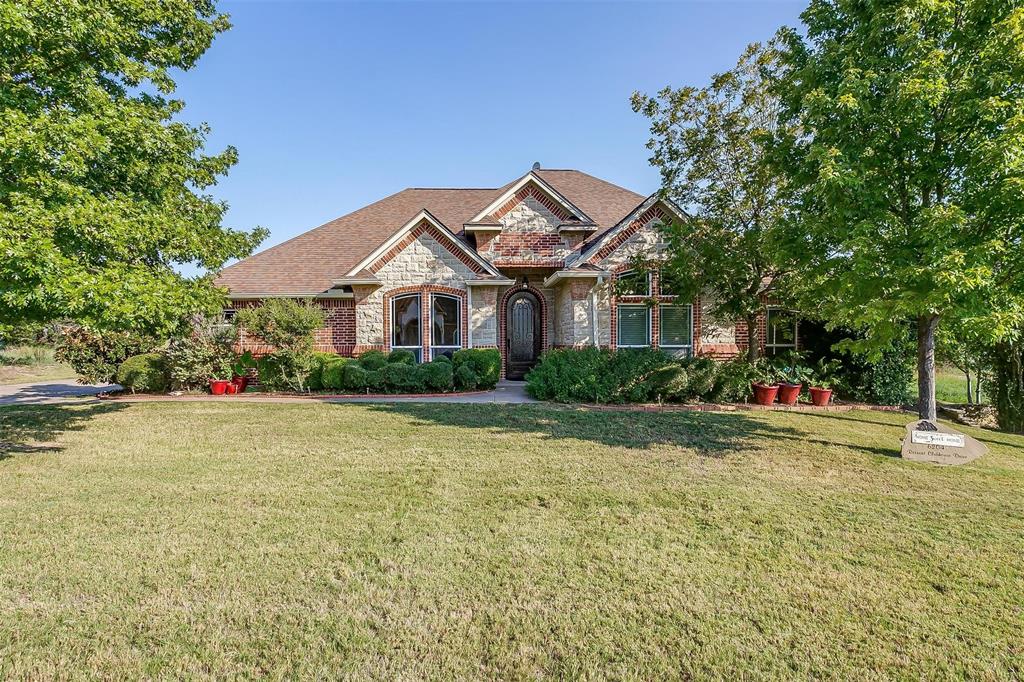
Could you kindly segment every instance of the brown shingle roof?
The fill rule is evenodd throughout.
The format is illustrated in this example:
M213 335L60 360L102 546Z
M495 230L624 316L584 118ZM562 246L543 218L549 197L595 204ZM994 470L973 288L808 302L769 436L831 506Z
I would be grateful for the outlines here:
M217 284L228 287L233 295L292 294L313 294L331 289L333 280L340 278L422 210L426 209L454 232L460 232L464 224L509 187L511 183L500 189L436 189L414 188L404 190L263 251L223 270L217 279ZM581 172L569 170L538 170L537 174L596 221L600 233L614 225L643 199L640 195Z

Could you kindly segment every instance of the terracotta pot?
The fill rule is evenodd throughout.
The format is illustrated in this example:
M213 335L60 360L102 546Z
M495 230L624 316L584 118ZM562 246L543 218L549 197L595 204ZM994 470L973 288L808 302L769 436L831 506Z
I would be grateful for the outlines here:
M784 383L779 386L778 392L778 396L780 404L789 405L795 405L799 397L802 387L802 383L792 384Z
M770 386L759 383L753 383L752 386L755 402L760 405L771 406L774 402L779 389L779 385L773 385Z
M224 395L230 382L226 380L210 380L210 392L214 395Z
M816 387L810 387L809 390L812 403L816 406L828 406L832 393L832 389Z
M236 386L238 393L244 393L247 388L249 380L248 376L237 376L232 379L232 383Z

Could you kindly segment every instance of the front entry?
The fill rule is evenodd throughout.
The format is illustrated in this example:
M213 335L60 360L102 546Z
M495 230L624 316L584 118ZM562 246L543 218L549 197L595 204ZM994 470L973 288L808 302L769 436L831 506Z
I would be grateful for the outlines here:
M506 316L506 378L520 381L536 363L540 355L542 336L540 303L535 295L527 290L511 295L507 303Z

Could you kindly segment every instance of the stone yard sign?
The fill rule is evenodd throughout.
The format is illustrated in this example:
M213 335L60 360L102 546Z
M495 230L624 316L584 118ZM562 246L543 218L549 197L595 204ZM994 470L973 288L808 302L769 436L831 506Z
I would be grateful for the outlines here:
M913 461L947 465L958 465L971 462L987 452L987 447L975 439L942 424L926 420L912 422L907 425L901 453L903 458Z

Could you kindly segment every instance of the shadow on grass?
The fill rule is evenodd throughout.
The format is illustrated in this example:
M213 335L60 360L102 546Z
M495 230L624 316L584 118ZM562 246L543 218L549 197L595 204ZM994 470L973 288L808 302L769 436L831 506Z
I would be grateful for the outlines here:
M777 438L794 438L803 435L798 430L769 423L741 413L682 412L649 413L587 410L544 405L390 403L372 405L371 410L418 419L420 423L538 435L549 440L579 440L626 448L643 449L662 444L694 449L703 457L721 457L732 451L756 449L757 442Z
M10 458L15 453L26 453L54 452L63 449L54 442L64 432L81 430L94 417L127 408L128 404L123 403L106 402L81 405L16 405L0 407L0 461Z

